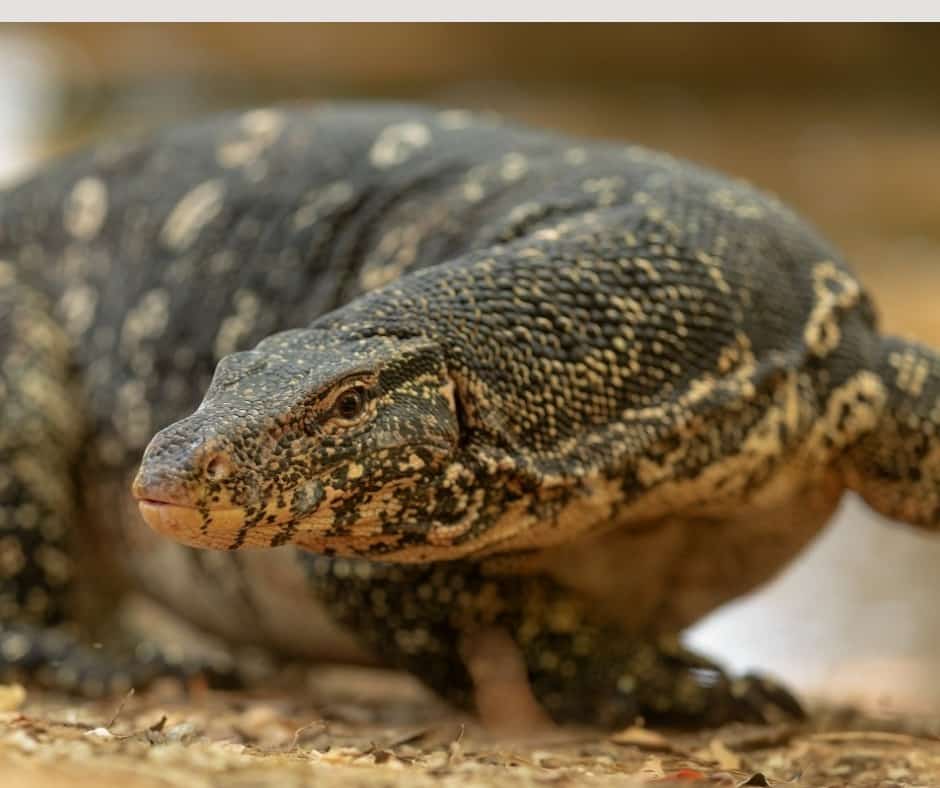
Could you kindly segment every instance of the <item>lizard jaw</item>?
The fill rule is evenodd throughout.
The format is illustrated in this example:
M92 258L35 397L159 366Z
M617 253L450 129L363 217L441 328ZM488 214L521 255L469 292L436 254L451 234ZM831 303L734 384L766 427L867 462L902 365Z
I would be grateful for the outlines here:
M146 523L156 532L177 542L193 547L207 549L228 549L245 521L245 513L243 509L236 507L205 511L193 506L150 499L139 499L138 504L139 511Z

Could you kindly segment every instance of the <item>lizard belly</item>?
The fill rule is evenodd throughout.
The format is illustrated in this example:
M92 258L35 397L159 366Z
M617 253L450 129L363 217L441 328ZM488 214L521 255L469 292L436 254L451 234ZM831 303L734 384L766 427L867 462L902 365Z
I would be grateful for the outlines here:
M591 535L545 552L536 559L533 566L589 597L604 615L633 632L679 632L722 604L752 590L767 581L794 558L828 522L844 492L840 480L833 474L795 492L791 497L768 506L745 506L722 517L689 513Z

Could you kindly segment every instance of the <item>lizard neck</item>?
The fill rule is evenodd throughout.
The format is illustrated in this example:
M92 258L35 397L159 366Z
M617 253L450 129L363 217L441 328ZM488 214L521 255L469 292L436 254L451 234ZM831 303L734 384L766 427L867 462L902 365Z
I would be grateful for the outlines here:
M883 383L886 397L878 425L849 449L843 461L847 485L861 495L870 506L889 518L931 528L940 526L940 447L935 440L940 428L940 355L924 345L894 337L884 337L876 370Z

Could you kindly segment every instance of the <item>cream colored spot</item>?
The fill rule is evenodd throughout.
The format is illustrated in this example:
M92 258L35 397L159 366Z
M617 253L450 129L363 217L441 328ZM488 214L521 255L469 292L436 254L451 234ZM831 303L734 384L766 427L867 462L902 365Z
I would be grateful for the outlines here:
M117 390L116 406L113 422L125 445L130 448L142 448L150 439L152 430L150 409L146 399L146 388L143 382L135 380L124 384Z
M525 175L528 170L528 161L526 157L519 153L509 153L503 157L500 170L500 175L504 181L511 182L517 181Z
M263 136L268 138L276 136L281 132L285 124L285 118L281 112L270 109L258 109L249 112L242 116L240 124L248 133L254 136Z
M423 124L412 122L389 125L380 134L370 150L370 161L376 168L385 169L399 165L411 157L415 151L428 145L431 140L430 130Z
M282 113L268 109L260 109L244 114L241 119L239 125L245 136L239 139L224 143L217 149L216 158L219 165L225 168L243 167L255 164L264 151L277 141L281 134L286 122Z
M121 332L121 346L126 351L133 351L143 339L159 337L166 328L169 317L170 293L162 288L156 288L144 294L139 303L127 313Z
M648 279L653 282L657 282L661 280L661 275L654 265L650 261L643 258L635 258L633 261L634 265L645 273Z
M10 263L6 261L0 260L0 288L9 286L15 282L17 277L15 267Z
M17 386L23 396L28 399L30 409L35 413L41 413L44 421L60 432L60 440L71 444L77 437L77 432L80 428L80 420L77 416L74 401L70 397L70 392L38 367L22 370Z
M541 228L534 233L534 238L540 240L557 241L561 236L557 229L551 228Z
M95 237L104 223L108 208L108 193L104 182L95 177L85 177L77 182L66 200L64 208L64 226L68 233L78 240L87 241Z
M364 290L373 290L393 282L404 273L408 263L406 259L396 259L374 264L367 265L359 276L359 282Z
M403 471L412 470L419 471L425 467L425 462L416 454L410 454L408 460L408 462L403 465L401 469Z
M249 290L240 289L234 296L235 314L227 317L222 321L214 343L214 352L217 359L236 351L241 341L246 337L253 327L260 310L260 301L255 293Z
M608 192L614 192L623 185L623 178L619 176L589 178L584 180L581 185L583 192L590 194L598 194Z
M818 356L825 356L839 345L841 338L841 331L839 323L839 311L848 309L858 303L862 294L860 284L852 277L829 260L814 265L812 274L816 301L808 320L804 332L804 341L811 352Z
M0 577L10 578L16 576L26 564L26 560L21 548L18 540L11 536L0 538Z
M483 199L485 192L483 185L478 181L467 181L462 187L464 199L468 202L472 203L476 203Z
M310 226L324 216L330 214L350 201L356 193L348 181L342 180L331 183L322 189L310 193L295 214L293 220L294 230L300 230Z
M30 651L31 645L29 639L22 635L15 633L9 633L4 636L0 643L0 650L5 660L11 663L15 663L25 657Z
M911 348L901 353L896 352L891 354L889 358L889 363L896 371L895 384L899 390L906 393L915 399L922 395L924 385L929 375L930 369L928 360Z
M470 111L461 109L455 109L451 110L445 110L438 113L437 118L439 125L443 128L449 130L455 130L464 129L470 126L473 121L473 115Z
M857 439L877 426L887 397L883 383L875 373L862 370L831 393L824 412L818 419L807 443L807 452L819 467L827 460Z
M161 233L161 240L166 246L175 251L183 251L194 242L205 225L212 221L221 211L225 190L223 181L216 179L207 181L195 187L180 200L167 218Z
M577 147L568 149L564 153L563 158L566 163L573 166L578 166L584 164L587 160L587 153L584 148Z
M91 325L94 319L97 302L97 290L85 283L80 283L68 287L61 296L58 306L67 333L72 336L76 336L85 332Z

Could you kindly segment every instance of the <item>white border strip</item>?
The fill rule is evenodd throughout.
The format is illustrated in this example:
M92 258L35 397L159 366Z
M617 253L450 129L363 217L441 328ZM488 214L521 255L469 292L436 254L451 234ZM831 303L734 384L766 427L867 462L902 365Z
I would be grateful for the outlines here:
M940 21L940 5L934 0L896 0L890 3L867 0L777 0L773 2L749 0L661 0L625 3L621 0L479 0L443 3L438 0L357 0L322 0L314 3L289 0L169 0L129 3L125 0L37 0L27 3L5 2L0 10L0 22L74 21L185 22L238 21L331 22L484 21L639 21L769 21Z

